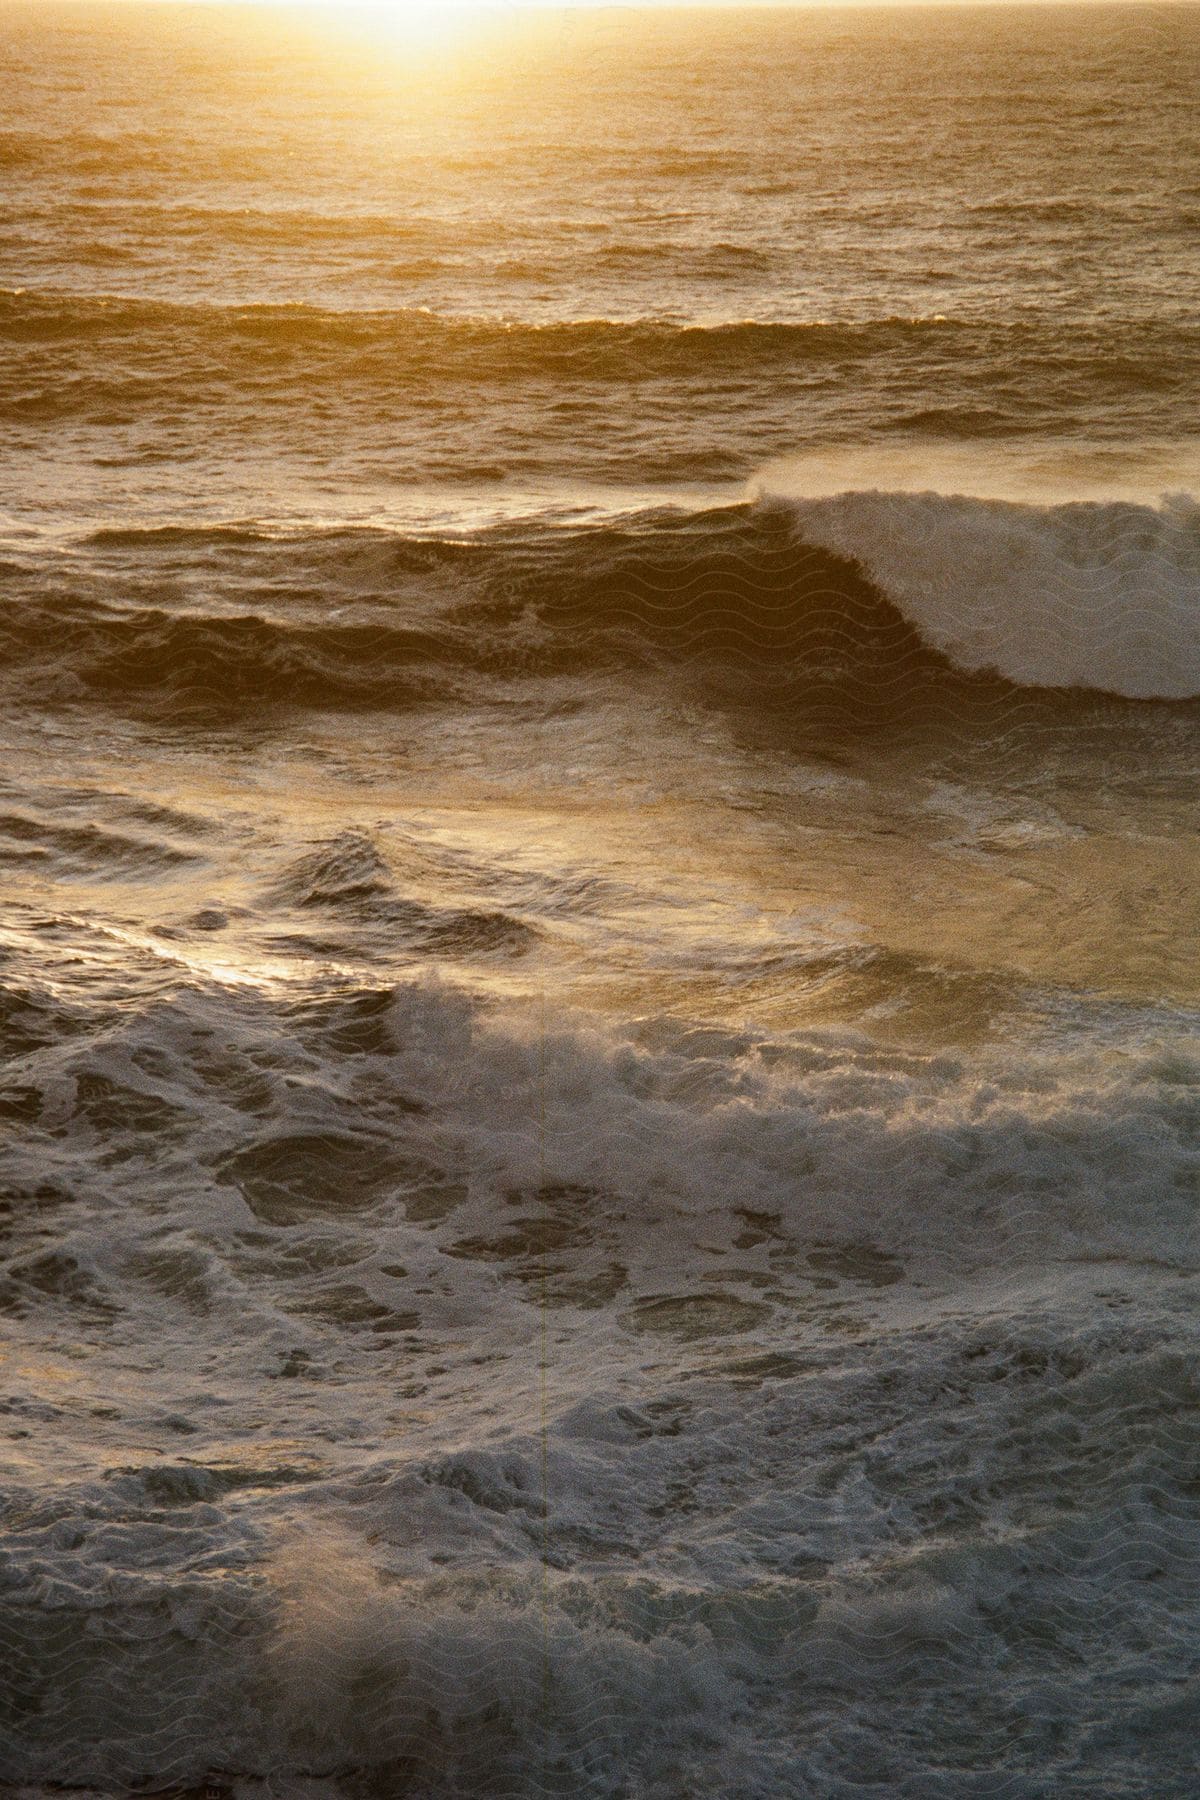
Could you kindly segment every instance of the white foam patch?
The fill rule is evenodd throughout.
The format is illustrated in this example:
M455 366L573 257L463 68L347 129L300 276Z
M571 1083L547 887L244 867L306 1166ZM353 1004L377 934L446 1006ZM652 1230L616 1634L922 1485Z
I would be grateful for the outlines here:
M240 1800L307 1794L318 1777L339 1797L485 1794L854 1795L865 1759L891 1758L897 1794L936 1793L939 1768L1020 1770L1030 1703L1054 1688L1054 1710L1094 1733L1121 1719L1137 1749L1140 1723L1178 1700L1194 1670L1195 1378L1186 1338L1190 1298L1096 1316L1080 1288L1013 1317L995 1305L824 1358L703 1369L613 1406L598 1397L529 1431L431 1458L401 1443L307 1494L283 1487L218 1502L154 1486L141 1503L120 1471L21 1510L0 1563L0 1623L17 1726L7 1770L19 1779L106 1782L105 1794L238 1769ZM1187 1712L1163 1756L1182 1775L1195 1758ZM979 1721L997 1731L997 1748L977 1747Z
M1185 1045L1064 1053L960 1059L881 1051L849 1033L782 1038L714 1029L694 1031L677 1021L644 1021L627 1034L560 1017L548 1032L537 1013L473 1014L447 989L412 987L396 994L395 1028L404 1085L438 1107L439 1148L491 1192L558 1181L617 1197L636 1208L629 1221L635 1240L660 1207L725 1218L738 1206L779 1211L803 1237L876 1243L901 1256L965 1264L991 1257L1111 1254L1188 1261L1195 1246L1193 1205L1184 1187L1191 1169L1197 1070Z

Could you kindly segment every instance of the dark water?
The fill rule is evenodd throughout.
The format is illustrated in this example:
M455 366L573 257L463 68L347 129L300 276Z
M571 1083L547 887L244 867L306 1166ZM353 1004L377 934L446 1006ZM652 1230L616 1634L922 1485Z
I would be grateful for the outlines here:
M397 44L376 23L256 9L33 7L2 13L0 856L0 1308L3 1312L0 1777L26 1795L204 1789L248 1800L493 1795L1190 1797L1200 1705L1197 1617L1197 774L1200 637L1197 14L1186 6L500 17L484 33Z

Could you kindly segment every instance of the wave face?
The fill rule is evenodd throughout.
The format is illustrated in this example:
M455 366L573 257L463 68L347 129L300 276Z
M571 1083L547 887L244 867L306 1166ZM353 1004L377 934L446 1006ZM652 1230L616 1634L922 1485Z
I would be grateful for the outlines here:
M0 657L17 684L34 690L165 710L286 706L402 708L425 701L467 701L521 679L555 679L591 672L709 670L745 678L764 691L814 689L835 708L921 699L945 664L927 654L895 608L844 560L797 539L789 515L777 508L740 506L701 512L648 511L588 528L535 521L450 541L371 530L279 535L259 528L102 531L84 549L92 574L92 599L62 593L66 564L50 575L43 557L9 579L28 596L5 620ZM180 608L177 596L198 563L222 587L223 605Z
M1200 1111L1200 543L1196 286L1196 8L951 7L927 25L911 8L488 9L485 37L411 43L409 7L94 6L1 6L0 489L0 1790L23 1800L464 1800L1196 1800Z

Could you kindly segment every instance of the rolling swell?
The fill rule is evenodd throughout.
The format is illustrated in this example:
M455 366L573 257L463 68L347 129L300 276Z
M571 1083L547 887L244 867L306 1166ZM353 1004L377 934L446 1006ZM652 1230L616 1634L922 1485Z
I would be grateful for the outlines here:
M48 680L41 695L163 707L234 712L266 702L283 705L402 706L423 696L418 666L435 659L439 647L431 636L401 627L302 624L250 614L231 617L173 614L161 608L119 608L66 599L25 614L16 629L6 629L0 663L10 673L44 671Z
M0 340L16 345L63 344L95 339L142 344L145 353L252 352L260 364L305 353L387 358L387 367L433 376L475 371L516 383L532 374L582 373L625 380L632 368L647 374L714 372L897 351L910 342L970 335L976 328L943 319L892 317L863 321L780 322L749 320L700 325L652 319L587 318L546 322L436 313L423 308L331 309L302 304L203 305L114 295L0 290Z
M419 390L423 400L473 383L515 392L533 383L580 382L624 389L629 383L793 379L802 386L867 364L880 367L885 385L906 369L921 382L904 388L909 412L932 380L950 382L955 406L968 403L960 382L963 366L1009 371L1006 393L1017 370L1069 401L1081 379L1098 398L1177 393L1197 358L1197 332L1169 321L1102 321L1056 334L1020 317L947 317L937 314L778 320L749 317L702 323L635 315L535 319L407 307L325 307L302 303L211 304L115 294L26 288L0 290L0 340L10 355L0 405L14 417L72 416L81 406L110 407L122 397L135 406L166 393L194 401L211 391L260 397L282 386L297 400L329 380L382 397Z
M752 295L727 297L728 316L715 322L655 317L643 297L604 292L595 316L527 317L529 295L478 294L472 313L416 307L196 302L96 294L90 290L0 290L0 418L43 454L63 455L62 429L79 434L74 450L94 466L140 469L163 456L193 465L203 489L245 467L249 449L282 465L308 467L320 481L451 483L535 474L540 485L572 476L622 487L741 482L770 458L790 455L799 442L863 445L883 433L935 443L946 436L1092 436L1097 415L1149 439L1191 434L1190 394L1200 340L1192 326L1167 317L1094 319L1065 325L1003 311L950 318L883 307L875 317L762 318ZM555 290L522 262L521 282Z

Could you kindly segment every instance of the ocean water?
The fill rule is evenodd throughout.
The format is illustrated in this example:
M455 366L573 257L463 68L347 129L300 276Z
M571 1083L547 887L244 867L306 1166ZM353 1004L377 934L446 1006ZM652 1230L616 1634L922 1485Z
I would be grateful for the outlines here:
M0 1311L0 1781L6 1792L340 1800L490 1795L785 1800L1195 1796L1200 1712L1198 751L1200 747L1199 13L1185 6L498 15L481 32L411 40L362 15L46 4L0 12L0 736Z

